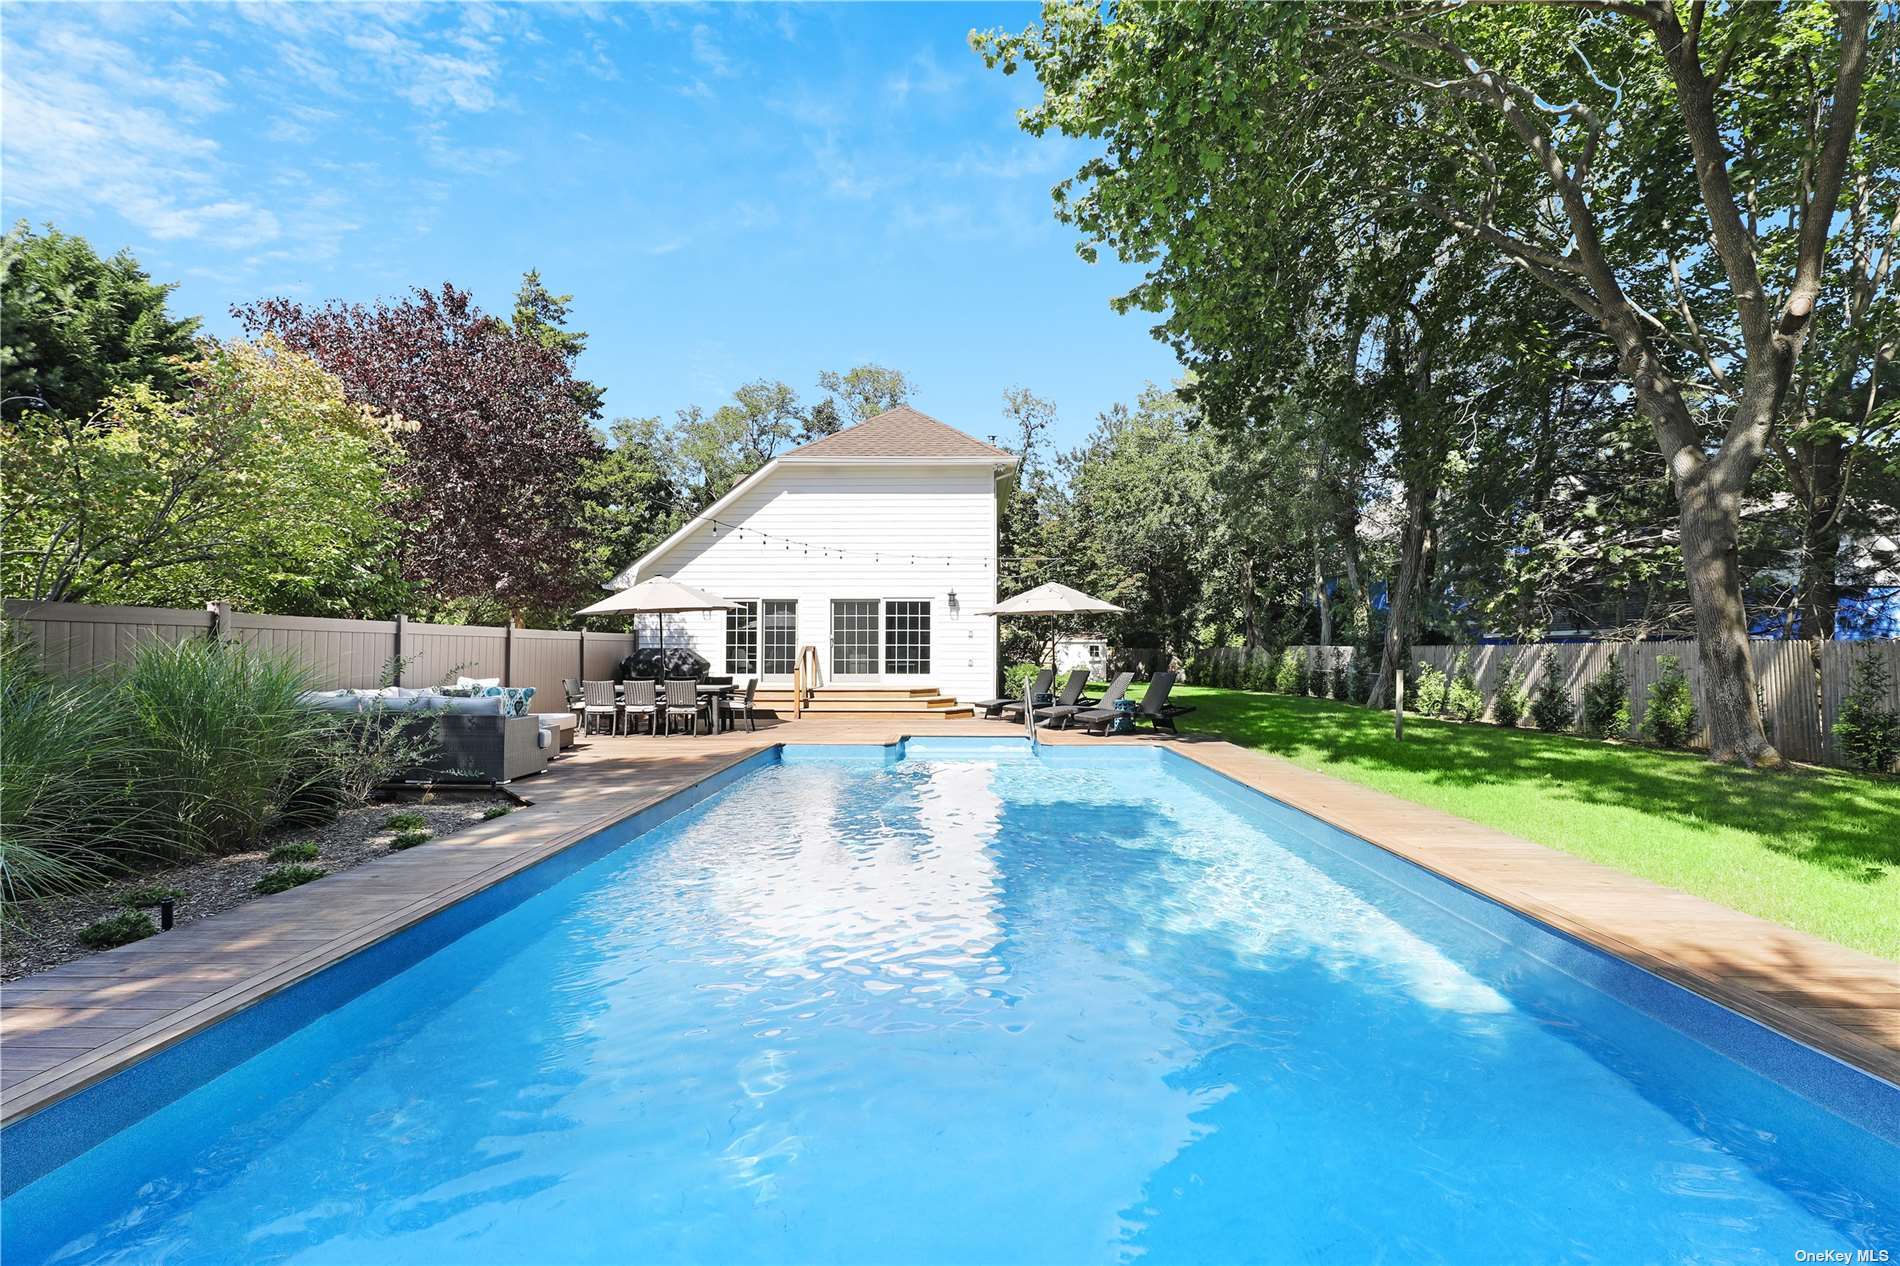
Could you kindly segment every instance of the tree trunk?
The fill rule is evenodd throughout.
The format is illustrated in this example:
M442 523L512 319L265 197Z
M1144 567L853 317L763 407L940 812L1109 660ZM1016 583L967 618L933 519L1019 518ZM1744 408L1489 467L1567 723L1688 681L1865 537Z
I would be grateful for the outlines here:
M1739 510L1737 498L1713 487L1704 467L1704 477L1685 481L1679 492L1681 546L1697 635L1704 719L1710 732L1710 759L1752 766L1779 766L1785 763L1764 734L1759 712L1740 577L1738 553Z
M1331 606L1325 583L1318 549L1316 543L1313 562L1313 593L1319 616L1319 637L1320 657L1323 662L1327 660L1327 654L1332 642L1332 617Z
M1795 445L1808 495L1803 504L1802 564L1797 603L1800 637L1812 640L1832 639L1835 633L1838 604L1837 568L1842 537L1838 509L1843 492L1846 443L1836 436L1814 442Z
M1379 675L1373 686L1368 706L1376 710L1384 707L1388 698L1393 696L1395 678L1402 669L1411 613L1413 592L1417 584L1423 558L1426 533L1425 496L1422 490L1408 487L1408 516L1402 548L1398 577L1389 595L1388 618Z
M1261 634L1258 598L1254 581L1253 559L1249 556L1241 559L1239 575L1242 605L1242 626L1243 646L1250 651L1261 646Z

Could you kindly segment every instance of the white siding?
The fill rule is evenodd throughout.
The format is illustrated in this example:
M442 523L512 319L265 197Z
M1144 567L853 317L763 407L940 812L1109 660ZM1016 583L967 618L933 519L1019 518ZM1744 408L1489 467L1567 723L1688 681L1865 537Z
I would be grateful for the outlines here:
M931 686L965 701L992 696L997 675L995 618L971 614L996 602L997 487L992 470L978 466L790 466L779 467L718 514L721 522L811 544L810 550L704 523L641 570L639 579L664 574L732 599L788 599L798 601L796 645L814 644L821 659L821 684L829 684L832 599L909 599L930 601L932 622L931 670L914 678L881 678L878 684ZM725 672L724 614L666 616L668 643L685 639L720 672ZM643 644L651 644L658 629L643 628Z

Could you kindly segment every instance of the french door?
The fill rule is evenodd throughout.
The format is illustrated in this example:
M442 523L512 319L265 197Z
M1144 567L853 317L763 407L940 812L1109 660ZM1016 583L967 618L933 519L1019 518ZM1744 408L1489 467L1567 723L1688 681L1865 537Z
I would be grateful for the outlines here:
M869 680L881 677L913 678L927 675L931 670L931 603L924 599L841 599L832 601L831 677L835 680Z
M744 599L726 614L726 671L736 677L755 676L789 678L793 671L796 649L796 602L792 600Z

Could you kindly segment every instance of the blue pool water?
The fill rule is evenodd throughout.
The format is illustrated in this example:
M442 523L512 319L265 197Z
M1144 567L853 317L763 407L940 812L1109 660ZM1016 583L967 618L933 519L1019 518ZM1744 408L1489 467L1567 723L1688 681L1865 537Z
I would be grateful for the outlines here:
M1798 1251L1900 1248L1896 1092L1393 861L1373 848L1164 754L975 750L913 742L908 756L792 749L661 825L601 842L596 858L384 978L296 1019L301 1026L11 1194L0 1233L8 1262L1103 1262L1791 1262ZM108 1085L42 1114L81 1134ZM1717 1051L1720 1045L1802 1084L1796 1092ZM18 1133L11 1164L51 1144Z

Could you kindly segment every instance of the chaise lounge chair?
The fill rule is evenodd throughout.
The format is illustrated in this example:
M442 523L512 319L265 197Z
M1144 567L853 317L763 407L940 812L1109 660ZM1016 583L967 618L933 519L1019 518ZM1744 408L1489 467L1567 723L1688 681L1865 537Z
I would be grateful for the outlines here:
M1011 704L1016 704L1020 713L1021 698L1013 698L1005 696L977 703L973 705L984 717L993 718L999 716L1001 709ZM1055 669L1042 669L1038 673L1031 688L1031 696L1048 693L1053 682Z
M1052 707L1068 707L1076 705L1088 682L1088 670L1077 668L1070 673ZM1024 709L1023 700L1016 700L1003 706L999 712L1006 719L1021 721ZM1050 707L1036 709L1036 718L1040 720Z
M1156 731L1165 730L1172 734L1177 733L1173 718L1195 711L1193 706L1170 705L1167 700L1178 675L1172 672L1159 672L1154 675L1134 715L1137 721L1147 719ZM1117 714L1112 707L1096 708L1075 714L1070 719L1071 725L1084 725L1094 734L1105 734Z
M1114 704L1123 697L1134 676L1133 672L1123 672L1116 677L1099 700L1069 705L1060 705L1037 710L1036 717L1046 728L1067 728L1072 724L1075 717L1085 712L1108 711L1112 716Z

